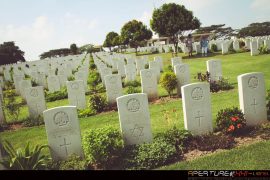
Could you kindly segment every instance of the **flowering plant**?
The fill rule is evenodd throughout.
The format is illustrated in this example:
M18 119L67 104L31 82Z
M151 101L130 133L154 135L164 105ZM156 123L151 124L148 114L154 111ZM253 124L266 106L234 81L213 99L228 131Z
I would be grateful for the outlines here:
M246 121L244 117L244 115L241 110L235 107L231 108L229 108L223 109L218 112L216 121L217 125L217 129L226 133L230 134L234 134L238 132L246 126Z

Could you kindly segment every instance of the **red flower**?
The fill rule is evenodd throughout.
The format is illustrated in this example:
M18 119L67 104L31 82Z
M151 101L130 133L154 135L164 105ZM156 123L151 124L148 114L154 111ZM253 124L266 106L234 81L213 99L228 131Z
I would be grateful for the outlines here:
M242 126L242 124L237 124L237 128L241 128Z
M227 131L230 132L235 130L235 128L232 124L231 127L230 125Z
M240 118L236 116L235 117L231 117L231 120L234 122L238 120Z

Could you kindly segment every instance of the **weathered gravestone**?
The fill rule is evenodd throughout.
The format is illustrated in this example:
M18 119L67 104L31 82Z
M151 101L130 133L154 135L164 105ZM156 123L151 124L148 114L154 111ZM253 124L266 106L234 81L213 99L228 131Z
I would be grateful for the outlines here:
M125 64L125 69L126 79L124 80L129 81L134 81L136 78L136 68L135 64L131 63L130 63L126 65Z
M257 42L255 41L251 41L250 44L250 51L251 49L250 53L251 51L251 56L254 56L259 54L258 45L257 47Z
M158 57L154 57L154 61L158 62L160 67L160 71L164 72L163 71L164 65L163 64L163 60L161 56L156 56Z
M136 59L135 62L136 60L136 65L137 75L140 75L140 71L144 69L145 69L145 64L144 59Z
M77 115L77 108L74 106L63 106L61 107L54 108L44 111L43 113L48 142L50 149L51 156L54 161L62 160L66 160L70 155L75 154L79 156L83 157L83 153L81 140L81 136L80 127Z
M43 86L39 86L35 87L32 87L25 90L26 99L28 108L29 110L29 114L30 118L34 118L34 119L42 115L43 111L46 110L46 106L44 94Z
M132 94L119 97L117 100L118 113L119 117L121 131L123 136L124 142L127 145L137 144L148 143L152 142L152 137L151 126L150 115L149 111L147 95L143 93L139 93L137 94Z
M217 81L222 79L222 70L221 61L219 60L209 60L206 62L207 66L207 70L210 74L210 77L211 81Z
M19 84L21 96L24 98L22 99L26 99L26 92L25 94L26 89L30 88L31 86L32 88L31 80L22 80Z
M141 78L141 82L142 92L143 93L147 94L149 100L154 100L158 98L158 88L157 84L156 75L153 69L144 69L146 70L141 70L140 74Z
M25 77L20 75L16 76L14 74L13 79L15 87L16 93L17 94L19 95L20 93L20 89L19 84L24 78Z
M47 78L48 88L50 93L52 93L56 91L60 91L60 83L58 78L55 74L54 76L48 76Z
M152 69L155 74L157 82L159 82L160 78L160 67L159 62L155 61L151 61L150 63L149 61L149 69Z
M183 109L184 117L184 121L185 129L190 131L194 134L196 135L205 134L213 131L212 118L211 108L210 91L210 87L208 83L195 83L187 85L181 87L182 95Z
M176 76L177 80L177 93L180 97L181 93L181 87L190 83L190 72L189 65L187 64L179 64L174 66L174 72Z
M117 66L118 74L122 75L121 76L121 77L125 77L125 63L123 59L119 59L117 62Z
M267 117L266 102L266 98L265 85L263 73L259 73L254 72L256 73L249 73L238 76L238 89L239 93L240 109L243 111L245 119L247 120L247 125L252 126L260 124L267 121Z
M114 75L109 75L105 76L105 83L107 99L109 104L111 104L111 105L116 103L116 98L117 98L123 95L122 90L122 85L121 76L117 74L112 74Z
M86 99L85 94L84 85L82 80L78 80L74 81L67 81L66 84L68 93L68 97L69 105L75 106L79 109L83 109L86 108Z
M171 58L172 69L175 65L179 64L182 64L182 57L173 57L175 58Z
M228 47L229 49L228 42L223 42L221 45L222 50L222 54L227 54L228 52Z

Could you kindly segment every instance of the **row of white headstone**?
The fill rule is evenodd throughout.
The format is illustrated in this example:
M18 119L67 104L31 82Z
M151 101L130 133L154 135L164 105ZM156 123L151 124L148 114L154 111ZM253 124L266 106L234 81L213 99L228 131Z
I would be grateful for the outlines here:
M43 112L48 141L53 159L57 160L61 159L65 159L70 155L74 153L83 157L83 152L81 142L81 134L75 106L67 106L65 107L59 107L47 110ZM152 142L152 135L150 115L147 95L144 93L139 93L122 96L117 98L117 104L119 117L120 127L125 145L148 143ZM182 102L183 104L184 120L185 129L189 130L195 135L208 133L213 131L210 91L209 83L193 83L181 87L183 95ZM262 73L249 73L238 76L240 108L243 112L249 126L259 125L267 120L265 93L265 87L264 78Z

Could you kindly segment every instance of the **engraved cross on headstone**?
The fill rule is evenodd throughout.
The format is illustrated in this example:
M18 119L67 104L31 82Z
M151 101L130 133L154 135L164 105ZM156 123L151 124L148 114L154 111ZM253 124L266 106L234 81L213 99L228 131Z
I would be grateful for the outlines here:
M199 123L199 128L201 125L201 121L204 116L200 115L200 111L196 112L198 113L196 117L195 116L196 121L197 119Z
M256 106L258 105L255 98L253 99L253 103L250 105L253 106L255 114L256 114Z
M63 147L64 146L66 154L67 157L68 155L68 151L67 146L71 145L71 143L67 143L66 140L66 138L64 138L64 144L61 145L60 143L60 147Z

